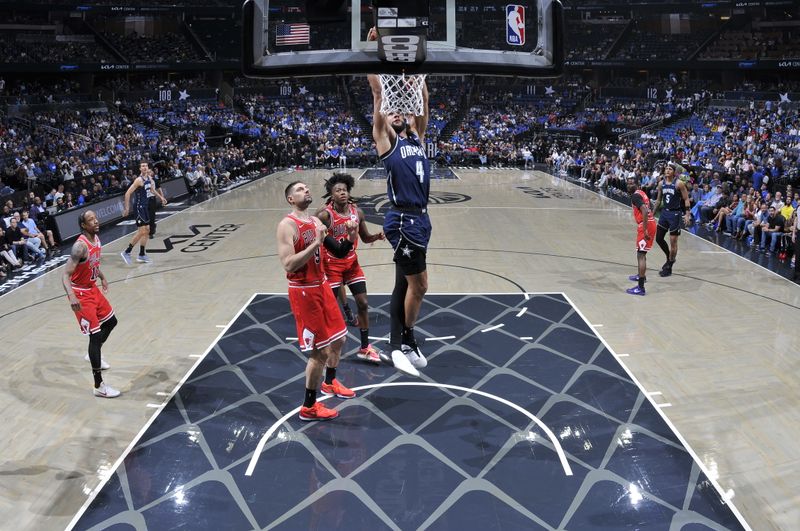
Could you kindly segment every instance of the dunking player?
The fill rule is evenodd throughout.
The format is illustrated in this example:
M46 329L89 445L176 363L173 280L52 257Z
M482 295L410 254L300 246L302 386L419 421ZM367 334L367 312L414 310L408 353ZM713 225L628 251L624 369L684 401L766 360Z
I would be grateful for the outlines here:
M376 363L381 363L380 351L369 343L369 329L368 306L365 275L358 262L356 251L358 239L345 258L337 258L330 249L325 249L324 257L325 263L325 272L334 294L338 298L344 294L344 308L348 309L344 287L348 286L356 301L358 312L357 325L360 331L360 348L357 356L361 359ZM384 232L370 235L363 211L351 202L351 192L354 185L354 179L351 175L336 173L324 183L329 201L317 212L317 216L327 227L330 235L340 242L347 239L348 223L357 223L360 239L366 243L385 239Z
M335 298L326 277L320 250L321 245L331 249L337 257L343 258L351 251L353 242L357 237L357 223L347 223L347 237L342 243L327 235L326 226L316 217L307 212L312 200L309 188L303 182L292 182L285 188L285 196L293 211L278 224L277 235L278 254L282 265L287 273L289 300L294 315L301 351L310 353L305 372L305 398L299 414L303 421L328 420L338 416L338 412L316 401L317 388L325 366L325 379L321 386L322 393L347 399L355 397L355 393L339 382L336 373L346 333L346 327Z
M627 177L627 188L630 195L634 218L637 224L637 238L636 242L637 254L638 274L628 278L637 281L638 285L626 290L628 294L645 296L646 292L644 285L646 281L646 259L647 253L652 247L654 235L656 231L656 223L648 196L644 191L639 188L638 180L634 177Z
M148 197L157 196L164 205L168 204L166 198L161 194L153 177L153 173L147 162L140 162L140 174L126 191L124 198L124 209L123 216L128 216L131 196L135 194L136 223L137 231L125 251L121 255L126 264L131 264L131 251L138 242L140 246L139 254L136 258L136 262L149 263L153 261L146 255L146 246L149 239L150 227L150 214L148 202Z
M677 178L675 166L670 163L665 167L663 180L658 186L658 194L655 204L657 209L663 206L658 222L656 237L656 241L666 256L666 261L658 274L663 277L672 275L672 268L676 260L678 249L678 237L681 231L681 212L683 211L686 225L690 225L691 215L691 206L688 191L683 181ZM670 242L668 247L664 236L668 231L670 235Z
M73 245L61 279L71 307L75 314L83 334L89 336L88 354L87 359L91 364L94 381L94 395L98 397L113 398L121 393L103 382L101 371L109 368L108 364L102 361L101 348L118 322L113 310L103 293L108 291L108 282L100 269L101 245L98 235L100 225L93 211L87 210L78 217L82 233ZM100 278L102 290L98 289L95 281Z
M427 85L422 88L423 108L421 116L405 116L397 112L391 112L385 115L380 112L383 95L380 81L377 75L369 75L368 79L372 91L374 104L373 135L377 151L388 174L387 190L390 207L385 216L383 230L394 251L395 273L396 278L390 304L391 325L390 342L391 356L395 367L402 372L415 376L419 375L418 369L427 366L427 361L419 349L414 334L414 328L427 287L426 254L431 232L430 220L427 212L430 184L430 165L424 150L424 137L429 117ZM368 37L369 41L377 39L376 29L372 27Z

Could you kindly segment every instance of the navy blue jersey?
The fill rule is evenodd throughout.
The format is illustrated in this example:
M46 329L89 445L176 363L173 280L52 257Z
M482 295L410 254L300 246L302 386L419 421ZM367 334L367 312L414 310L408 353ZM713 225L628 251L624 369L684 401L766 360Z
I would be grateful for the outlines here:
M152 179L148 177L149 178L142 177L143 185L135 190L134 194L135 194L136 209L138 214L143 214L145 219L149 218L148 211L148 197L154 194L154 184Z
M394 146L381 159L388 174L387 191L390 202L395 206L410 208L426 208L428 201L430 186L430 164L426 156L424 148L421 144L418 135L411 133L408 138L397 136Z
M667 183L665 179L662 184L662 196L665 210L676 211L681 210L681 203L682 199L681 194L677 187L677 183L674 179L672 183Z

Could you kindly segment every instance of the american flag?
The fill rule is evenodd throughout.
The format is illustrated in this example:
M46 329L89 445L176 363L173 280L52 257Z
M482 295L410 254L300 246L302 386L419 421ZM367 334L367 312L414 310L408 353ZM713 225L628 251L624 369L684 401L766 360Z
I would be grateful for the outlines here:
M294 23L290 24L278 24L276 28L276 46L304 44L309 44L310 34L310 29L308 24L302 23Z

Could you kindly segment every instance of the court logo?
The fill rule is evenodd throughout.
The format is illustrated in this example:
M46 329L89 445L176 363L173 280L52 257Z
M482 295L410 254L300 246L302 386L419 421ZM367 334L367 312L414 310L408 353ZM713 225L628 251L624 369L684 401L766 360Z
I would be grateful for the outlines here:
M556 188L550 187L535 188L527 186L518 186L517 189L530 196L540 199L573 199L573 196Z
M506 37L508 45L521 46L525 44L525 7L521 5L516 5L512 4L506 6Z
M0 284L0 296L36 278L41 275L58 267L68 260L70 254L66 254L53 258L44 264L35 267L31 266L26 266L10 275L6 281Z
M164 249L147 249L151 253L166 253L171 251L181 244L180 251L186 253L204 252L217 243L218 243L243 226L245 224L223 224L201 235L201 229L213 226L211 225L189 225L190 234L171 235L164 239Z
M379 194L364 196L356 199L357 205L363 210L366 221L379 225L383 224L385 212L391 207L387 196L384 192L383 194ZM459 193L438 191L429 193L429 205L446 205L466 202L472 200L471 196Z

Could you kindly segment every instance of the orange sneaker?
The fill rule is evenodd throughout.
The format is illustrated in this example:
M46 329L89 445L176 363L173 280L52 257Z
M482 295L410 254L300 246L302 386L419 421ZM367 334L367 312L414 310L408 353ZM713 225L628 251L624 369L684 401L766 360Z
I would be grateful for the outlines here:
M346 387L338 381L338 379L334 378L332 384L327 384L323 382L321 385L320 391L324 394L330 396L334 395L340 398L347 399L353 398L356 396L355 392Z
M311 421L330 420L335 418L339 415L338 411L326 407L320 402L315 402L313 406L309 407L301 407L299 414L299 418L304 421Z
M380 358L381 351L375 347L371 343L365 348L360 349L357 353L357 357L362 360L378 364L382 363L381 362L381 356Z

